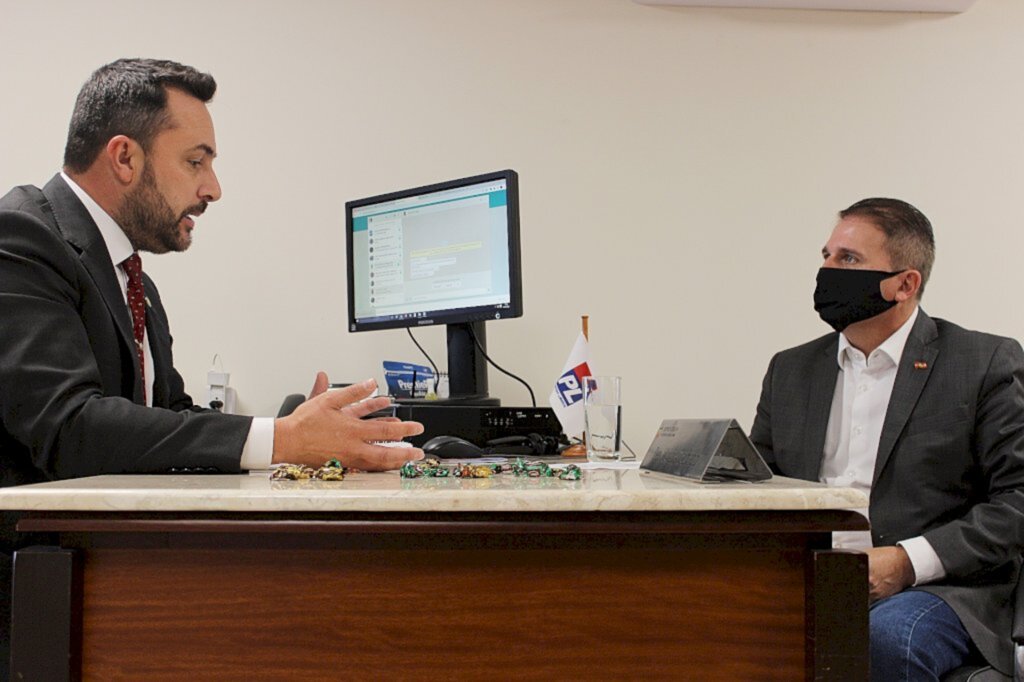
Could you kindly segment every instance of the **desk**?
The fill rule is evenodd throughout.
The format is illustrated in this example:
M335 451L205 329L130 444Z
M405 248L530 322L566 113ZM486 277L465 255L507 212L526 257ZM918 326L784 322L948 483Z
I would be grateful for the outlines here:
M635 470L592 470L579 481L501 477L489 479L401 479L396 472L352 475L342 482L271 481L264 475L210 476L104 476L0 490L0 508L24 511L18 530L55 533L60 547L19 552L15 561L13 639L15 668L29 679L230 679L495 679L590 679L659 678L751 680L867 679L867 588L865 555L830 550L830 531L867 529L866 520L850 509L868 506L863 493L778 477L764 484L699 484L644 476Z

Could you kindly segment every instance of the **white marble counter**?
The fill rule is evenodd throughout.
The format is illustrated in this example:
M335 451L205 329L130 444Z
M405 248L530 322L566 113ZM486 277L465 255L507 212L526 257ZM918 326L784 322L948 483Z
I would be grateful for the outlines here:
M401 479L398 472L349 474L342 482L311 481L271 481L265 472L235 475L119 475L101 476L0 489L0 509L35 511L231 512L327 512L594 511L818 510L867 508L867 495L850 488L829 488L824 485L780 477L761 483L725 483L703 484L646 475L635 469L587 470L580 481L565 481L553 478L524 478L505 474L486 479Z

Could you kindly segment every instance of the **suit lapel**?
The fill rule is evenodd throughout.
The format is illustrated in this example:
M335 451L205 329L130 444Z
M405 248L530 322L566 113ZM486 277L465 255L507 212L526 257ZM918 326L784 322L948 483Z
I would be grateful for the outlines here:
M880 439L873 476L873 487L884 469L892 453L896 440L902 432L919 399L933 368L939 350L933 343L937 335L935 322L921 310L905 345L890 399Z
M43 192L49 202L61 233L80 253L80 260L99 290L125 345L132 354L136 353L131 319L105 243L98 229L82 203L63 179L58 174L43 188ZM136 402L141 400L141 379L138 372L137 355L133 366Z
M831 407L839 374L839 368L837 360L838 344L838 334L835 334L831 343L827 345L823 352L816 355L810 368L808 402L806 412L806 422L804 430L804 447L809 456L804 459L808 467L802 474L802 478L809 480L818 480L824 455L824 447Z

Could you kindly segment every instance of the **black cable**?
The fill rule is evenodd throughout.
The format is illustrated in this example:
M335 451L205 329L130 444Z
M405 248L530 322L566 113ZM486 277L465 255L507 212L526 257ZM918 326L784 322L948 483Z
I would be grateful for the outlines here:
M411 328L405 327L408 333L413 342L428 360L434 371L434 392L436 396L440 376L436 365L432 359L415 338L411 331ZM413 395L415 391L415 386L413 386Z
M533 390L527 382L496 364L487 354L480 343L473 329L472 322L467 326L475 344L478 349L487 361L489 363L499 371L524 385L530 394L532 407L536 408L536 402Z

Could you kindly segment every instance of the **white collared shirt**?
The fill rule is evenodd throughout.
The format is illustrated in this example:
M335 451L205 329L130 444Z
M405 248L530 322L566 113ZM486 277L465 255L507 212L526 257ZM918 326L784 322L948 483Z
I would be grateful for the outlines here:
M99 230L105 244L128 311L127 290L128 278L122 264L134 251L132 244L115 220L87 193L65 173L61 171L61 177L80 200ZM254 418L241 457L240 465L242 469L254 469L269 468L272 461L274 422L273 418ZM143 343L147 406L152 406L154 372L152 354L147 329L144 333Z
M850 343L844 334L840 334L837 357L840 370L834 393L826 435L820 481L829 485L856 488L870 495L882 429L904 348L920 311L916 307L909 319L867 357ZM906 551L915 570L915 585L924 584L944 577L945 572L937 555L927 540L920 536L897 543ZM861 549L873 546L869 531L833 532L833 546L839 548ZM857 509L864 516L869 516L868 509Z

